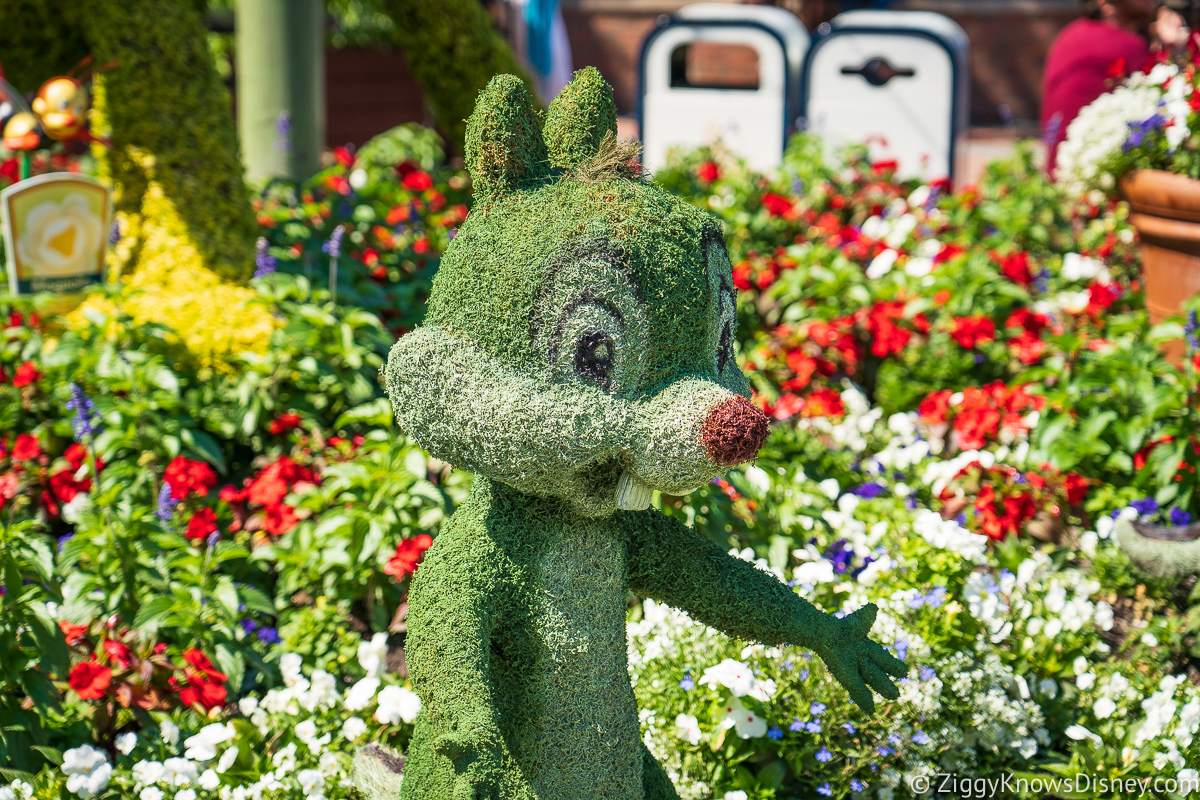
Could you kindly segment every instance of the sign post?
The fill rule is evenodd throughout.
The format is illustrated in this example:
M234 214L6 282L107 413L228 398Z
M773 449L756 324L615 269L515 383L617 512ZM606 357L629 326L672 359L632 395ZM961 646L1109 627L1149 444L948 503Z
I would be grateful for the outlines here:
M86 286L103 281L107 240L112 211L110 189L93 178L71 173L51 173L21 181L0 192L0 202L10 287L14 294L49 292L72 294L82 291Z

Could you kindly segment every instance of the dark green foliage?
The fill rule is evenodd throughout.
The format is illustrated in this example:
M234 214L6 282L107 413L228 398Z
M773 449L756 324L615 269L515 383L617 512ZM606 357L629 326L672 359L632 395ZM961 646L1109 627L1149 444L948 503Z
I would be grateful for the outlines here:
M67 72L89 54L88 44L81 30L65 22L60 0L5 0L0 5L0 57L5 79L23 94L28 95L36 91L45 80Z
M861 707L873 710L872 690L898 697L887 675L906 675L905 666L867 638L876 611L871 605L842 620L824 615L778 580L649 506L651 487L680 495L704 485L762 443L766 418L740 398L749 388L732 357L735 317L731 269L718 228L706 213L677 200L652 183L616 175L584 181L570 171L551 176L535 113L518 78L500 75L490 83L468 125L467 160L483 198L443 256L424 326L393 346L384 375L399 425L435 457L478 473L472 496L448 521L414 579L407 618L409 671L424 705L404 764L403 798L673 798L674 790L641 742L636 701L628 679L625 620L627 590L665 601L733 635L775 645L787 643L815 649ZM548 144L559 166L582 166L612 149L611 92L594 69L581 71L552 108ZM360 789L376 800L398 795L377 757L364 751L355 770Z
M478 0L381 0L382 6L395 23L396 40L406 54L409 67L420 84L439 127L454 147L461 147L465 137L465 120L471 115L477 95L494 75L505 74L521 75L531 93L535 92L535 86L525 76L507 44Z

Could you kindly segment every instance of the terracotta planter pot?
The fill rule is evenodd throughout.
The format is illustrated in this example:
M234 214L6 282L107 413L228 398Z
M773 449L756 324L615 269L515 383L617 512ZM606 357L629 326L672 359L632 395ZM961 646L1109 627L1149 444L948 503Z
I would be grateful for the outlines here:
M1130 204L1132 212L1130 220L1140 234L1146 304L1151 323L1156 324L1170 317L1182 315L1182 302L1200 291L1200 180L1159 170L1137 170L1122 177L1118 185L1121 196ZM1181 363L1185 349L1184 340L1173 340L1164 346L1167 357L1176 364Z

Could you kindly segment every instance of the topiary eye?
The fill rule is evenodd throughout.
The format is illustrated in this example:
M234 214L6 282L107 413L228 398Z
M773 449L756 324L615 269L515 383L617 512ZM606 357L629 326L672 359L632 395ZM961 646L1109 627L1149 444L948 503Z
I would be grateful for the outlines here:
M614 361L614 348L610 337L602 331L592 331L581 336L577 343L574 358L574 367L577 374L595 381L603 386L607 386Z
M723 373L725 367L733 355L732 341L733 337L732 332L732 325L731 321L726 321L723 326L719 339L716 356L717 368L718 373Z

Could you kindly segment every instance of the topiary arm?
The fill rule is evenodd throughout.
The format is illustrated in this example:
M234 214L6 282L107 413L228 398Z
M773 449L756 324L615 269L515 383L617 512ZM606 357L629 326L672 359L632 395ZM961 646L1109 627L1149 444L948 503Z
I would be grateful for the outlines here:
M906 677L908 668L867 637L877 611L871 603L841 620L826 614L804 600L770 574L722 551L716 544L700 536L676 520L652 510L623 514L628 544L629 585L632 590L684 610L698 620L733 636L773 645L787 643L815 650L855 702L871 713L875 708L870 688L893 700L899 692L887 675Z
M490 643L499 612L498 604L503 584L499 549L482 533L474 534L472 524L455 524L451 521L418 571L411 594L407 651L411 677L433 729L432 750L450 760L457 775L454 797L487 798L500 792L505 758L498 717L490 682Z

